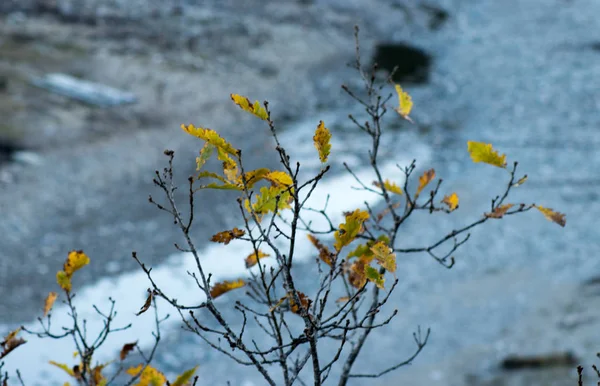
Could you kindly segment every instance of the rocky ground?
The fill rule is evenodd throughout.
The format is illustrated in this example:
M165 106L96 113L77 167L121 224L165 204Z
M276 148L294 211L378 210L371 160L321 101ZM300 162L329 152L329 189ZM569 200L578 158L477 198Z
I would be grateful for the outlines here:
M407 275L394 299L403 319L374 339L365 358L364 368L380 368L382 357L399 357L411 351L411 332L417 324L433 327L434 336L429 347L413 365L381 380L379 384L512 385L577 384L573 366L509 372L499 370L501 359L510 354L544 355L550 352L572 351L588 365L599 345L595 332L598 300L595 284L583 284L598 273L598 240L593 209L597 202L598 132L598 46L588 32L599 27L594 17L600 10L595 1L441 1L428 8L415 1L282 1L146 2L142 8L136 2L28 0L0 4L0 158L0 278L0 323L14 325L33 320L68 250L83 249L99 263L81 273L79 286L137 268L128 253L134 249L152 265L173 252L172 244L181 238L176 229L147 203L153 170L164 166L163 149L175 149L181 178L192 172L197 143L182 133L178 125L187 121L217 129L234 142L242 142L250 163L277 162L263 156L271 143L264 128L230 104L230 91L269 101L281 127L300 119L341 111L348 105L338 86L356 80L352 71L344 66L353 56L352 25L361 25L365 56L370 56L377 41L406 41L434 55L429 81L409 89L415 98L419 140L433 149L432 165L460 195L463 216L479 216L495 180L463 156L465 139L489 140L518 160L531 178L517 199L543 203L568 213L568 226L563 230L531 213L475 233L456 269L447 272L422 256L409 258L398 268ZM30 79L51 72L62 72L136 93L139 103L100 110L32 86ZM235 208L215 195L206 195L197 231L205 235L228 227ZM203 351L198 355L211 371L205 382L256 380L255 375L243 370L231 375L231 364ZM451 219L432 226L429 219L416 219L407 226L406 245L420 244L424 228L434 234L457 224ZM397 132L386 148L388 154L411 151ZM159 358L166 365L186 367L190 357L166 354Z

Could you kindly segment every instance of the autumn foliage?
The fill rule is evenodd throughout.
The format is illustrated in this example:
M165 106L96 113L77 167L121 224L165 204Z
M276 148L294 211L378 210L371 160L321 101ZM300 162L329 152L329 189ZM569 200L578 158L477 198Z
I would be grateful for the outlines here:
M162 173L157 172L154 182L165 199L160 203L152 196L149 201L171 218L185 237L187 245L179 248L191 254L196 262L196 271L189 274L196 280L199 305L179 304L176 294L168 294L153 281L152 271L135 252L133 257L147 276L149 289L145 299L141 298L138 316L154 310L156 324L156 342L148 353L135 342L126 342L110 363L96 363L93 357L106 335L129 327L113 327L114 301L110 300L110 312L103 313L105 328L98 339L91 339L81 333L81 321L76 319L60 333L53 333L49 322L55 300L61 299L74 314L72 277L91 261L83 251L71 251L56 276L59 292L50 291L43 307L42 330L29 332L38 336L59 339L69 336L76 341L76 358L58 358L50 363L63 371L74 383L94 386L107 385L110 380L119 379L131 385L193 385L202 372L202 362L169 381L153 364L154 352L159 343L161 322L157 310L159 303L179 314L183 327L238 364L254 367L269 385L290 385L304 381L318 386L330 382L345 386L349 379L382 376L411 362L426 346L430 332L414 332L415 350L412 356L389 363L369 374L355 373L353 367L371 330L384 327L398 315L396 311L387 309L387 301L401 278L397 270L398 256L407 253L423 253L447 269L454 265L456 252L469 238L469 230L486 222L536 209L547 219L561 226L566 224L565 215L538 204L509 201L511 190L524 184L527 176L517 177L517 162L508 163L507 156L485 142L467 141L465 150L473 161L505 170L507 182L503 191L492 199L490 208L482 209L480 217L447 234L441 235L435 243L407 249L397 247L397 235L407 218L419 212L426 214L460 214L460 192L442 191L442 181L431 167L416 175L416 162L402 168L404 179L394 179L381 173L377 165L377 148L385 131L382 118L389 106L398 113L395 117L412 122L413 98L398 84L389 84L395 92L384 96L385 84L377 85L375 76L362 68L357 49L355 68L364 82L367 97L363 98L347 87L342 87L350 97L366 107L370 120L363 125L350 115L359 133L374 143L369 155L376 180L367 182L359 180L348 165L344 165L360 186L380 198L382 205L376 208L367 207L347 208L342 222L335 223L325 208L308 208L305 201L330 171L330 155L336 152L326 121L316 121L312 139L321 168L313 177L301 180L298 171L301 165L291 158L279 141L278 130L268 105L237 94L229 95L234 104L263 121L275 143L273 153L280 161L280 169L259 168L247 171L239 144L231 143L216 130L188 124L181 125L183 132L198 139L197 173L189 178L189 195L184 202L177 202L174 193L177 188L173 176L174 151L165 151L168 164ZM204 189L231 190L238 194L239 220L238 226L210 235L199 235L193 232L193 207ZM244 261L248 274L233 280L214 282L204 266L202 256L195 243L197 239L221 244L246 243L246 255L227 257ZM320 274L316 288L300 288L292 269L299 237L312 243ZM25 343L17 329L3 339L0 359ZM248 323L256 323L266 334L260 343L247 339L243 333ZM316 230L305 218L307 212L318 213L330 227ZM237 310L241 320L227 320L221 310L228 307ZM216 303L215 299L228 297L233 290L245 301ZM319 349L323 344L336 345L335 355L326 358ZM207 170L207 163L212 157L219 161L219 171ZM126 366L124 360L137 353L140 364ZM189 212L185 215L180 207L189 203ZM209 316L212 324L204 322Z

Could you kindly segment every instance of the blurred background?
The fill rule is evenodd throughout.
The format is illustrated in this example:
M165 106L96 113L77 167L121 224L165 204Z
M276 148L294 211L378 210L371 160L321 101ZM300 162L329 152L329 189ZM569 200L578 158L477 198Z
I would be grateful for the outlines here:
M345 117L350 113L360 116L362 109L340 90L340 85L360 86L358 74L346 65L354 59L353 25L360 26L363 63L380 62L382 69L400 66L397 79L414 98L413 126L387 115L383 157L406 166L415 157L420 171L434 167L447 192L457 191L461 209L449 216L418 214L405 224L398 244L402 247L420 246L488 211L490 198L504 191L506 172L469 161L466 140L491 142L530 178L509 201L541 204L568 214L564 230L534 211L492 222L474 230L470 241L456 254L457 266L448 271L426 255L399 256L399 285L390 302L400 313L391 326L374 332L359 361L359 371L379 371L413 352L412 332L419 326L433 329L430 343L412 365L367 383L375 385L576 385L576 364L586 365L587 382L594 384L591 367L600 345L597 329L600 313L600 239L597 226L600 147L600 3L596 0L126 0L0 0L0 295L0 335L20 325L34 326L48 291L57 289L54 277L70 249L83 249L93 261L74 280L82 311L114 295L122 320L129 322L142 304L148 284L130 254L134 249L177 298L183 298L186 260L172 245L183 238L170 219L147 202L148 193L162 198L152 185L153 171L165 166L164 148L176 151L176 173L182 182L195 168L194 158L202 144L182 132L179 124L190 123L215 129L244 151L247 165L278 164L266 126L230 103L230 92L268 101L284 140L307 173L318 170L311 137L320 119L333 131L333 172L324 186L334 191L350 181L339 166L344 160L360 170L366 159L364 138ZM175 316L166 327L155 367L176 374L199 363L200 385L262 385L260 376L251 369L238 366L181 331ZM235 203L219 193L204 192L197 207L196 238L219 278L238 276L240 267L207 241L212 233L239 225ZM28 385L63 384L63 372L44 363L50 359L70 363L71 342L42 341L28 336L29 342L6 358L7 370L21 369ZM100 355L113 358L123 343L137 339L149 346L152 319L136 318L133 330L113 335ZM505 360L511 357L542 358L543 368L506 369ZM308 255L300 276L305 293L315 288L317 270ZM364 199L345 196L340 211L360 206ZM61 322L57 307L54 325Z

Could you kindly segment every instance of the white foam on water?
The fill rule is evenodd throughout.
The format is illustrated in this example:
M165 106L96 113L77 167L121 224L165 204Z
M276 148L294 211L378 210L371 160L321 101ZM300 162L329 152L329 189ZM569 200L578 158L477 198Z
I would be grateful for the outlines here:
M116 277L104 278L93 285L75 291L77 295L75 302L80 318L87 319L88 336L94 336L102 327L101 320L91 306L97 305L101 311L108 311L108 297L115 299L118 315L113 323L114 328L133 322L133 327L125 331L111 334L96 355L95 360L102 362L114 359L124 343L138 341L141 347L149 347L153 342L154 316L151 311L136 317L135 314L144 302L149 284L147 277L141 270L128 272ZM5 359L6 365L4 370L12 374L19 368L26 384L30 386L38 385L41 378L45 384L58 384L69 379L61 370L46 364L51 360L72 365L77 361L73 357L74 347L72 339L67 338L60 340L41 339L24 335L29 342L18 348ZM353 189L359 186L354 177L345 172L339 175L325 177L319 184L307 202L309 207L320 209L325 205L328 194L331 198L328 203L327 212L334 224L343 223L343 211L364 208L364 202L375 205L381 197L369 191ZM162 265L153 267L152 276L156 283L169 296L177 299L180 304L192 305L200 303L206 298L186 272L197 272L193 255L186 253L177 253L168 257ZM248 271L245 267L244 259L252 250L246 242L234 241L227 245L211 244L200 252L204 271L212 274L212 282L248 276ZM429 148L418 144L412 144L410 159L400 159L383 164L380 169L384 177L402 183L404 175L396 165L405 166L415 157L425 164L429 158ZM314 249L305 236L304 232L299 232L295 261L306 261L314 257ZM66 307L57 301L52 317L53 332L60 332L60 326L69 326L71 321ZM180 318L164 302L158 311L164 314L168 312L172 315L161 327L163 334L170 327L180 325ZM305 220L312 221L313 229L328 229L327 223L320 214L306 211L303 216ZM355 173L366 185L374 180L374 173L370 167L354 168ZM34 321L25 325L29 330L40 330L38 322ZM0 331L8 331L10 326L0 326ZM264 259L265 264L273 264L272 259Z

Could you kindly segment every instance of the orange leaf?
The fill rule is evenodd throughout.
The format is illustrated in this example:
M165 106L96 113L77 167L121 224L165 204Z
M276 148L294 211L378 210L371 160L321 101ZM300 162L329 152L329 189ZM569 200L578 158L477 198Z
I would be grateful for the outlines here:
M152 290L148 289L148 295L144 304L138 313L136 313L136 316L138 316L147 311L150 307L152 302L153 296Z
M271 256L270 255L260 250L258 250L258 254L254 252L247 256L245 260L245 262L246 268L250 268L257 264L260 259L267 257Z
M58 294L55 292L50 292L47 297L45 301L43 317L47 317L46 316L52 308L54 303L57 298Z
M434 168L429 170L425 171L423 175L419 178L419 185L416 193L415 198L419 196L419 195L422 191L435 177L435 172Z
M504 204L494 209L493 212L489 213L484 213L485 217L491 218L498 219L502 218L510 208L514 206L514 204Z
M552 209L541 206L536 205L535 207L550 221L554 222L563 227L566 225L566 215L562 213L553 211Z
M230 230L223 231L216 234L211 237L210 241L220 243L222 243L226 245L230 243L234 239L238 239L245 235L245 231L237 228Z
M135 347L137 344L137 340L136 342L130 343L123 345L123 346L120 352L120 360L123 361L127 356Z
M333 256L334 256L325 245L320 242L316 237L310 234L306 234L308 238L314 246L318 249L319 253L319 258L329 266L332 267L333 265Z
M210 294L212 298L216 298L227 292L244 286L245 282L241 279L234 281L225 281L215 284L210 290Z
M459 202L459 198L457 194L453 192L450 196L446 195L441 202L447 205L448 206L450 211L453 211L458 208Z

